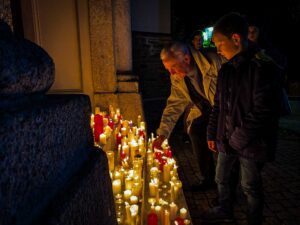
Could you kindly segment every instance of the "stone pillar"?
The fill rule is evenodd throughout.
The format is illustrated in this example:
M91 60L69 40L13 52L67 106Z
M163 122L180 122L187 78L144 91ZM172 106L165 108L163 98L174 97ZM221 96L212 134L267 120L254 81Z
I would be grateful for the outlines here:
M132 48L131 25L130 4L130 0L113 0L113 26L114 40L115 54L116 66L117 74L127 73L131 73L132 69Z
M115 108L119 107L124 118L136 121L138 115L144 116L141 96L139 92L137 76L132 75L132 53L130 0L89 0L90 20L91 50L91 57L94 92L94 98L95 106L100 106L101 110L108 110L110 104Z
M115 64L114 48L113 43L112 6L111 0L89 0L90 24L90 36L91 62L93 81L94 92L99 93L112 93L116 92L117 88L117 84Z

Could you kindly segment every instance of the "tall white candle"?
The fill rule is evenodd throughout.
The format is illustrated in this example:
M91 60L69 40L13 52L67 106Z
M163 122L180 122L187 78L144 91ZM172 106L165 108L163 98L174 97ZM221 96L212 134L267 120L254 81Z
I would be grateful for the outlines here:
M108 160L109 166L109 170L112 171L114 170L114 152L112 151L107 151L106 153Z
M119 179L117 179L112 182L113 192L114 195L122 193L121 192L121 180Z

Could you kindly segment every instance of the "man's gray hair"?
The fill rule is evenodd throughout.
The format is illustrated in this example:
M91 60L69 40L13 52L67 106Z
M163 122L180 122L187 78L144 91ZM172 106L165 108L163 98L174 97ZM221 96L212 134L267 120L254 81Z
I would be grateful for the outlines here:
M180 55L183 55L190 54L189 47L186 43L177 41L173 41L165 46L161 51L160 56L161 60L163 61L168 58L175 58Z

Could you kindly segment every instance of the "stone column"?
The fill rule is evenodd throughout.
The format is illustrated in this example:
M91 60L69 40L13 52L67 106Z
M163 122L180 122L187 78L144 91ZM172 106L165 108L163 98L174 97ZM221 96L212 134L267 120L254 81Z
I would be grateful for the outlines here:
M131 25L130 4L130 0L113 0L113 27L114 39L115 55L117 74L127 73L131 73L132 69L132 48Z
M132 55L131 32L130 0L89 0L90 16L91 53L92 69L94 88L94 98L95 106L100 106L101 110L107 110L111 104L114 108L119 107L124 118L133 120L135 123L139 114L144 118L141 96L138 87L138 81L137 76L132 75Z

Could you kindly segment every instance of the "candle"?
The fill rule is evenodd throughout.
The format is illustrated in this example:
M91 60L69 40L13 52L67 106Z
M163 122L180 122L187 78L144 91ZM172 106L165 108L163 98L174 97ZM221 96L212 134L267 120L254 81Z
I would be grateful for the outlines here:
M104 133L100 134L100 138L99 136L100 140L100 144L105 145L106 143L106 135Z
M131 204L137 204L138 202L138 197L133 195L130 197L130 200Z
M100 134L104 133L103 132L103 117L101 115L97 114L94 117L94 134L95 142L99 142L99 138Z
M167 183L170 181L170 173L171 165L169 163L165 163L167 164L164 164L163 169L163 180L166 184Z
M165 210L164 211L164 225L170 225L170 213L167 209Z
M133 185L132 190L132 194L138 196L140 196L142 191L142 186L141 182L134 182Z
M130 206L131 218L133 223L132 224L136 225L137 223L137 217L139 208L138 205L135 204Z
M184 225L188 225L191 224L191 221L187 219L184 220Z
M109 118L105 117L103 119L103 125L104 127L108 125L108 119Z
M158 189L158 184L152 180L151 181L149 184L149 195L152 197L156 197Z
M95 108L95 114L100 114L100 108L101 107L97 106Z
M125 180L125 189L129 189L127 190L132 189L133 180L132 177L126 177Z
M162 212L162 207L160 205L156 205L158 206L155 206L155 211L158 216L158 217L161 222L162 225L163 223L163 216L164 216Z
M114 152L112 151L107 151L106 153L108 160L109 166L109 170L112 171L114 170Z
M121 193L121 180L119 179L115 179L117 180L113 180L112 184L113 190L113 194L115 195Z
M170 218L171 220L175 220L177 213L178 208L176 204L173 202L169 205L170 207Z
M151 207L151 211L148 215L147 220L147 225L158 225L158 218L157 214L156 214L154 209L152 208Z
M174 222L175 225L184 225L184 220L182 218L178 217L177 217Z
M127 223L127 224L131 224L131 219L130 206L128 202L125 202L126 219Z
M180 218L185 219L187 218L187 209L183 208L181 208L180 211Z
M124 193L124 198L126 201L130 201L130 198L132 194L132 191L130 190L125 190Z
M140 127L141 119L142 119L140 114L139 116L138 114L137 122L137 126Z
M121 134L124 138L125 135L126 137L127 131L126 127L122 127L121 130Z
M127 156L129 156L129 146L126 144L125 143L122 147L122 149Z

